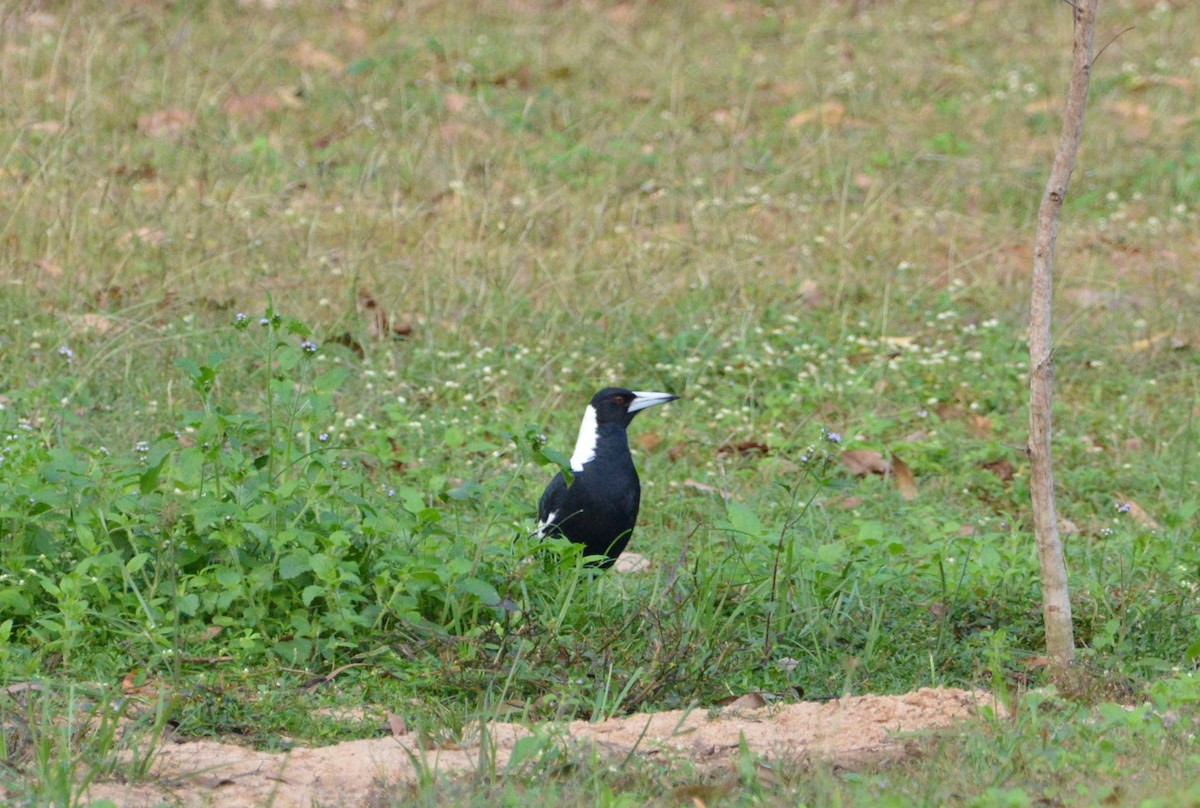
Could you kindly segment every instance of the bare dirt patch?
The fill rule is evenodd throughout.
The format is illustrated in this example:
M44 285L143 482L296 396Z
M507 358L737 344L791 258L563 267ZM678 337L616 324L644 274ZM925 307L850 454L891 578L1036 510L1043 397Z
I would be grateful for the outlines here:
M905 695L852 697L826 702L808 702L740 710L734 704L717 713L702 709L638 714L596 723L577 721L559 726L528 727L509 723L494 723L488 728L497 771L504 771L517 741L537 730L561 734L564 740L595 745L597 749L623 758L632 751L705 765L722 765L737 756L742 738L752 752L770 760L827 759L847 768L903 755L904 734L946 728L975 716L983 706L1002 711L987 692L952 689L922 689ZM107 798L123 806L146 806L163 804L241 806L357 805L366 803L381 783L398 785L415 782L422 772L448 776L475 772L481 759L479 745L462 745L451 748L423 748L415 735L359 740L318 748L297 748L285 753L269 753L212 741L163 744L153 765L151 782L135 785L100 783L89 789L89 799Z

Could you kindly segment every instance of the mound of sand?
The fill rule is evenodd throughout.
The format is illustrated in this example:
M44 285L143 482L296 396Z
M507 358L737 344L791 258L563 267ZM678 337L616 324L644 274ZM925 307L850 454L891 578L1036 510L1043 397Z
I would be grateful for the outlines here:
M662 755L703 765L720 764L736 758L742 738L751 751L769 760L827 759L848 768L903 754L901 734L945 728L974 716L984 706L1002 710L986 692L951 689L925 689L899 696L859 696L827 702L805 702L772 707L739 708L737 703L715 713L704 709L637 714L596 723L581 722L533 727L499 722L489 726L489 746L497 771L504 772L517 742L536 731L561 737L564 742L591 743L599 750L623 759L627 754ZM88 799L107 798L122 806L182 805L259 806L362 805L382 787L415 782L421 772L450 776L475 772L481 759L479 744L449 748L422 748L414 734L347 742L319 748L297 748L285 753L269 753L211 741L165 743L157 754L149 781L139 784L98 783L89 788Z

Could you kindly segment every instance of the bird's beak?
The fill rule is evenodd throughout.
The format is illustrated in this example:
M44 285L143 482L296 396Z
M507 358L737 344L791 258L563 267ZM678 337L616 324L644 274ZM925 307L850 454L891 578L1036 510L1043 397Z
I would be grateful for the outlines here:
M647 408L677 400L680 397L674 394L658 392L638 391L634 391L634 399L628 408L628 412L632 414Z

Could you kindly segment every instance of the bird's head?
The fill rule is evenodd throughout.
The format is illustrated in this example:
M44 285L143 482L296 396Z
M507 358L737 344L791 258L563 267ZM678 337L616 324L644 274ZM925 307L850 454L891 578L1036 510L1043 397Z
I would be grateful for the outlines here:
M628 426L636 414L644 409L676 400L679 396L668 393L641 391L633 391L622 388L605 388L594 395L589 405L594 412L597 424L615 423Z

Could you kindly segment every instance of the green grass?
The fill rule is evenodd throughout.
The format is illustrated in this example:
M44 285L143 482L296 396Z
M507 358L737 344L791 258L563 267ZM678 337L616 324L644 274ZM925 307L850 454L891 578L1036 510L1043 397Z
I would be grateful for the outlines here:
M39 682L37 696L1 694L9 789L39 801L70 800L88 771L139 776L141 763L118 763L117 750L152 743L165 728L268 746L362 735L311 711L328 704L387 704L421 732L452 738L476 717L577 718L701 704L754 689L815 697L955 684L1019 690L1037 682L1042 636L1024 457L1028 251L1067 77L1069 15L1037 2L821 4L658 4L552 8L491 2L343 11L223 3L21 7L0 12L0 668L6 683ZM1098 43L1129 27L1097 60L1083 153L1065 207L1058 255L1056 461L1081 659L1104 697L1139 703L1149 693L1183 716L1148 743L1131 724L1095 734L1093 714L1066 705L967 732L966 752L938 741L898 766L856 775L818 769L767 784L742 776L705 800L1010 805L1051 802L1188 798L1194 700L1171 682L1200 656L1197 305L1197 73L1185 33L1200 23L1189 4L1104 4ZM685 399L637 420L645 509L632 547L654 562L649 574L592 578L573 549L532 539L533 505L593 391L610 382L679 392ZM570 803L672 798L673 772L621 772L582 760L544 775L448 786L463 803L527 797ZM856 478L836 461L838 449L876 449L911 466L920 494L906 501L890 478ZM83 687L91 704L128 704L137 732L71 731ZM1079 772L1011 751L1061 735ZM1117 510L1133 501L1158 527Z

